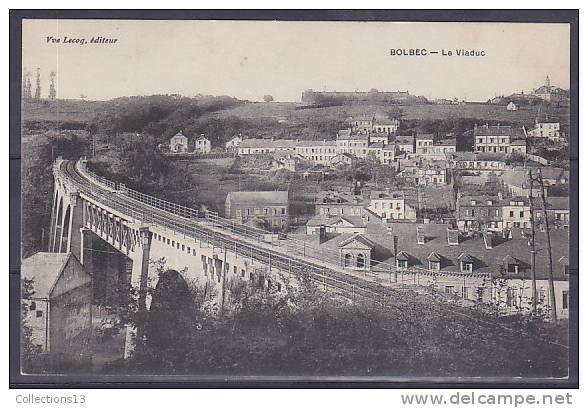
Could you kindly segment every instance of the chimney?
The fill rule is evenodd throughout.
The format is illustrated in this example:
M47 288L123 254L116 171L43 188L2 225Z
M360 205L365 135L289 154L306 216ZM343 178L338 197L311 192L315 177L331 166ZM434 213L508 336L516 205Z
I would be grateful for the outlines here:
M483 232L483 237L486 249L491 249L493 248L494 238L494 234L491 232Z
M321 225L318 229L317 237L317 241L319 245L325 242L326 240L326 227L323 225Z
M459 231L456 229L447 227L447 237L448 245L451 246L458 246L459 244Z
M422 226L417 226L417 245L418 243L420 245L425 244L425 235Z

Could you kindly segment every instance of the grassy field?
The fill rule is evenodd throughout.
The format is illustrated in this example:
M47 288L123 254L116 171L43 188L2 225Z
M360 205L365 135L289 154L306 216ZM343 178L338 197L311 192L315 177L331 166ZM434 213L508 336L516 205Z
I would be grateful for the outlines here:
M29 101L23 101L22 110L22 122L33 121L62 122L75 122L79 123L86 122L93 118L96 113L105 106L107 102L99 101L67 100L54 100L56 101L42 100L38 101L33 100Z

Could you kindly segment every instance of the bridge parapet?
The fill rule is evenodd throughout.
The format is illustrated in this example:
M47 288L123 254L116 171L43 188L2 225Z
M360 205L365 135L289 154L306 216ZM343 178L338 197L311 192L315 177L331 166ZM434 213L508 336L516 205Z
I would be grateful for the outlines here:
M407 269L398 267L392 263L383 262L372 260L361 269L346 266L338 251L327 251L314 241L293 238L283 234L271 234L266 231L244 225L235 220L226 219L211 211L200 213L196 210L150 196L128 188L123 183L115 183L97 175L86 168L83 160L75 166L76 171L89 182L94 184L97 188L85 183L80 187L86 196L102 208L108 208L119 216L145 226L159 226L181 236L207 242L216 241L216 247L232 249L236 253L244 250L245 256L258 257L263 264L271 262L275 268L281 263L282 270L306 270L324 282L325 273L335 280L333 273L347 276L344 280L357 283L357 278L364 281L371 280L393 287L428 287L432 284L446 280L483 279L487 277L476 274L467 276L462 274L456 275L414 266ZM137 227L130 225L133 230ZM175 247L174 251L181 250Z

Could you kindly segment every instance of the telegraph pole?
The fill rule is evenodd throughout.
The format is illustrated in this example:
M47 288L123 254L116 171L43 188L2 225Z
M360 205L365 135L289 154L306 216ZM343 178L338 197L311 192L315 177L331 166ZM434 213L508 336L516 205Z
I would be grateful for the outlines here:
M544 187L541 171L542 170L538 169L538 175L541 191L541 195L543 207L543 216L545 223L545 229L546 233L549 265L549 276L548 274L549 281L550 303L551 303L550 316L551 320L555 321L557 317L556 308L556 302L554 286L553 270L553 266L552 251L549 227L549 222L547 214L547 206L545 192L545 185Z
M537 308L537 299L536 276L536 259L535 236L535 221L534 216L533 183L533 179L532 172L530 169L528 172L530 184L530 193L529 197L531 213L530 215L531 229L531 262L532 284L532 311L535 315Z
M222 273L222 288L221 309L221 315L224 315L225 300L226 286L226 277L227 263L226 265L227 257L227 252L226 245L223 245L224 259L223 258Z

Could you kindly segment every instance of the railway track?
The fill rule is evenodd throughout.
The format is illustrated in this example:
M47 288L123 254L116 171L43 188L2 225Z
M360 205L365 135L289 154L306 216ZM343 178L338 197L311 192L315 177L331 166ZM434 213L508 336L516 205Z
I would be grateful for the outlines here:
M306 275L325 290L353 301L360 300L368 300L381 304L390 303L385 300L394 294L398 295L397 289L388 288L381 285L336 271L290 255L286 255L274 249L265 248L259 248L260 242L251 243L251 237L243 238L237 237L238 227L234 231L230 231L231 227L223 227L228 230L223 233L217 228L211 227L204 221L187 218L150 206L128 197L124 193L108 191L94 184L79 173L76 168L74 162L66 161L61 164L61 170L72 183L82 192L95 200L124 214L135 220L140 220L146 223L154 223L175 231L183 235L219 248L223 248L267 266L268 270L278 271L293 276Z
M127 196L122 192L110 191L93 183L77 171L74 161L63 161L60 170L78 190L93 199L128 216L129 218L147 223L157 223L198 241L233 251L238 255L251 258L267 266L292 275L305 275L326 291L354 302L359 300L368 301L394 309L402 309L399 304L400 298L419 303L423 306L432 302L447 303L441 298L435 300L430 294L426 295L415 290L388 287L306 261L291 255L286 255L270 248L259 248L260 242L251 242L251 237L242 238L210 226L200 220L189 217L184 217L153 207ZM445 304L445 310L457 317L508 332L517 337L527 337L529 334L478 314L467 314L457 306ZM543 341L559 348L568 349L567 345L540 338ZM236 227L234 232L239 232Z

